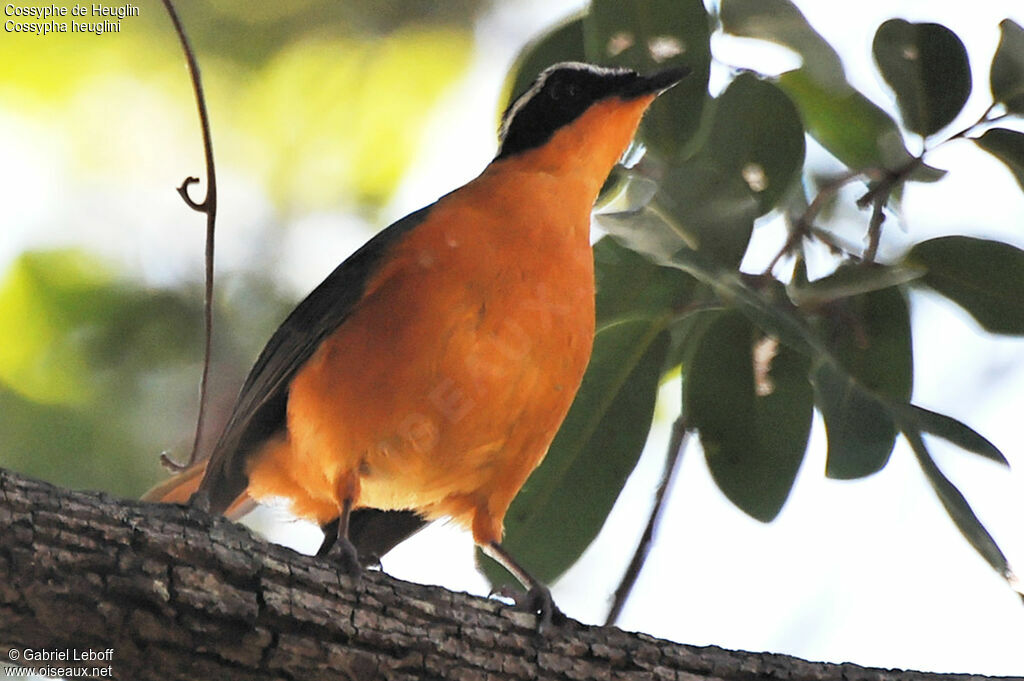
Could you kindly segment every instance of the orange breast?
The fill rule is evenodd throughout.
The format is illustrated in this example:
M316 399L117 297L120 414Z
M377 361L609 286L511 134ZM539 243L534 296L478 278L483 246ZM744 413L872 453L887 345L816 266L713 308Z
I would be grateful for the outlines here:
M366 295L346 322L324 343L290 385L287 437L269 444L251 466L249 494L255 497L280 496L291 500L294 511L323 523L338 515L340 489L350 489L357 505L387 509L414 508L431 517L448 515L473 528L478 541L500 540L502 518L516 492L545 453L573 399L589 358L594 333L594 290L592 255L589 245L589 218L594 188L542 173L522 172L513 162L494 164L475 181L438 202L425 221L404 237L368 284Z

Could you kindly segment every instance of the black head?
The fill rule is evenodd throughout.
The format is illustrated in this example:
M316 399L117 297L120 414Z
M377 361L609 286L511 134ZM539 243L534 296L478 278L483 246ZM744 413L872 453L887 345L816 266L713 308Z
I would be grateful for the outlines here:
M504 113L500 133L500 148L497 158L507 157L544 144L559 129L577 118L596 102L612 97L627 100L658 93L674 85L686 75L689 70L681 68L666 69L650 76L643 76L628 68L606 68L578 62L565 62L549 67L540 74L529 89L516 98Z

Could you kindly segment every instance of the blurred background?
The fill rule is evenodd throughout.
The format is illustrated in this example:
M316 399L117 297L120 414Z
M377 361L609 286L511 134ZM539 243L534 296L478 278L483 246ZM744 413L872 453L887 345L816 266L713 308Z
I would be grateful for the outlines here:
M0 361L0 465L65 486L136 496L165 476L157 460L161 451L183 460L191 444L202 350L203 217L186 207L175 190L185 176L203 174L201 139L183 56L162 5L148 2L115 33L38 35L3 32L0 43ZM211 117L219 184L216 330L209 434L215 435L252 360L293 304L375 231L474 177L493 156L509 68L525 43L586 4L577 0L303 1L246 3L190 1L177 4L200 62ZM768 526L744 516L715 489L696 444L684 456L654 550L620 621L622 627L688 643L788 653L811 659L938 671L1024 675L1024 606L961 538L902 443L881 473L856 483L824 479L824 431L816 419L806 463L782 515ZM1000 446L1015 471L935 445L933 451L1015 565L1024 566L1024 439L1024 341L986 335L967 314L922 293L911 296L915 338L915 402L960 418ZM988 106L987 69L1005 16L1024 22L1019 0L962 3L796 0L808 19L842 55L851 83L892 114L895 108L870 60L876 26L889 17L937 21L958 32L973 60L975 91L961 118L966 126ZM905 197L905 244L950 232L992 237L1024 247L1024 199L1008 170L967 143L953 143L930 157L930 163L955 170L938 184L912 184ZM667 443L668 418L662 418L601 536L553 589L569 616L600 623L646 520ZM383 569L402 578L485 594L468 534L439 524L386 556ZM712 88L724 86L731 66L792 68L792 54L717 34ZM319 531L270 508L251 521L277 540L310 552L319 542ZM743 268L758 272L779 248L784 228L770 216L759 227ZM662 414L669 414L679 386L665 385Z

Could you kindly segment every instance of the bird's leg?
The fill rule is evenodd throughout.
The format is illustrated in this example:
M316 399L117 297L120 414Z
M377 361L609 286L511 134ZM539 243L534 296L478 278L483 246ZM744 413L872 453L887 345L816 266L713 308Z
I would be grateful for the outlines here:
M341 505L339 517L323 526L325 533L324 540L316 555L321 558L330 557L336 561L344 572L353 578L358 577L361 572L361 566L356 548L349 538L349 523L352 511L354 497L357 486L351 483L347 484L340 485L341 492Z
M348 529L352 506L352 501L346 498L342 504L341 513L336 521L337 527L334 540L328 548L326 553L339 564L343 572L354 578L360 576L361 568L356 548L348 537ZM328 542L325 537L325 544Z
M548 587L528 573L507 551L498 541L491 541L481 547L486 554L495 560L513 575L527 590L526 594L514 599L518 608L538 615L538 632L543 633L550 628L552 624L562 624L566 619L565 615L555 605Z
M336 544L338 537L339 517L321 526L321 529L324 534L324 538L322 543L316 554L317 558L325 558L330 554L332 547ZM381 568L381 564L379 556L356 549L358 557L362 566L372 568ZM350 536L348 541L352 541Z
M320 527L324 535L323 541L316 554L317 558L324 558L328 556L338 537L339 518L336 518Z

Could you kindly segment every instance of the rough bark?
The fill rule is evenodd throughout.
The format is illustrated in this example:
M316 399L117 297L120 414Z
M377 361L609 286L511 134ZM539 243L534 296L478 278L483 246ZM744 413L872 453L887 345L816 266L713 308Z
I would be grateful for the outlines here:
M534 616L516 612L494 601L397 580L371 571L355 583L321 561L260 540L241 526L182 507L114 499L104 494L69 491L0 470L0 660L7 662L13 650L113 651L111 662L81 662L83 666L113 665L113 677L128 680L408 679L489 680L551 679L566 680L750 680L755 679L901 681L984 678L867 669L856 666L813 663L782 655L747 653L682 645L608 627L591 627L572 622L542 637L534 633ZM51 666L73 666L73 660L45 663Z

